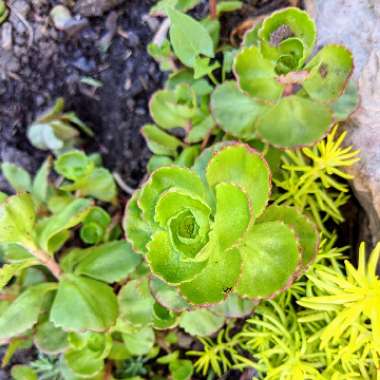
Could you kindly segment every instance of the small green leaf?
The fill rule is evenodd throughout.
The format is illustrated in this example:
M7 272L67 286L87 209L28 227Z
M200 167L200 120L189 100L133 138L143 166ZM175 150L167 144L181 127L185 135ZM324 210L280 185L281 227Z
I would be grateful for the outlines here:
M219 62L215 62L211 64L210 63L210 58L198 57L195 60L193 67L194 69L194 79L199 79L205 76L212 74L212 72L219 68L220 66Z
M63 352L67 347L68 344L67 339L67 333L60 328L55 326L52 322L48 321L44 321L37 326L36 333L34 338L34 342L37 347L39 351L49 354L55 354Z
M141 132L145 139L150 150L155 154L159 155L163 155L175 157L178 155L178 149L183 146L183 143L175 137L168 134L152 124L147 124L142 127Z
M136 191L133 195L129 200L126 207L125 214L123 220L123 228L126 234L127 240L131 243L134 250L139 253L146 253L146 246L151 239L152 231L151 226L144 220L142 215L142 211L139 207L137 201L140 195L140 191Z
M4 288L13 277L18 274L25 269L31 266L38 265L39 263L37 260L33 259L27 259L20 262L15 263L11 264L4 264L0 269L0 291Z
M182 311L188 308L189 306L185 300L178 292L176 288L170 286L163 281L156 277L153 277L150 281L150 288L153 295L158 303L170 310L178 312Z
M137 327L146 326L151 324L153 320L153 306L155 302L150 292L147 277L142 279L129 281L125 286L123 286L118 295L120 314L119 319L123 322L127 322Z
M250 207L252 207L254 217L258 217L264 210L268 202L271 188L270 177L270 170L265 160L258 153L248 146L243 144L232 144L221 149L209 162L206 171L207 180L210 186L214 186L220 183L225 182L239 186L246 194L250 202ZM224 169L228 167L228 172Z
M30 192L32 186L30 174L22 168L12 163L6 162L1 163L1 170L5 178L10 184L16 192Z
M173 311L169 310L158 303L155 303L153 309L153 324L154 328L159 330L163 330L175 327L177 323L177 317L175 313Z
M101 282L92 279L76 276L72 274L66 274L61 277L56 296L50 314L50 320L58 327L60 327L66 331L83 331L87 330L98 331L105 331L115 324L118 312L117 300L111 287Z
M45 283L34 286L31 286L17 297L0 316L0 341L7 340L11 338L22 334L34 326L37 322L44 300L45 296L47 293L56 289L57 285L53 283Z
M191 168L194 163L195 160L200 153L200 147L196 145L194 145L186 148L182 151L175 161L175 164L179 166L188 167L186 168Z
M334 121L343 121L349 118L350 115L355 111L359 104L360 99L357 87L354 81L350 80L344 92L335 102L330 105L333 111L333 115Z
M295 147L299 145L307 145L312 143L321 138L328 130L332 122L332 117L330 109L324 105L296 95L292 95L282 99L273 107L268 110L257 122L257 130L263 139L272 144L283 147Z
M211 335L217 331L223 326L224 322L224 318L216 315L210 311L205 309L198 309L193 311L185 312L181 315L180 322L180 327L184 329L188 334L195 336L207 336Z
M51 166L51 159L52 158L48 157L41 166L38 171L33 181L32 188L32 193L34 199L41 203L47 202L48 193L48 189L49 185L48 180L49 175Z
M251 314L252 310L254 306L254 302L250 300L241 298L236 294L233 293L228 296L227 300L223 302L212 307L212 311L216 314L228 318L243 318Z
M155 171L151 176L149 180L142 189L139 198L138 203L142 211L143 218L147 221L154 222L155 207L162 193L174 186L178 189L182 189L191 193L197 196L202 200L207 200L208 195L202 182L197 175L189 169L177 167L162 167Z
M312 52L316 41L316 28L315 23L308 13L295 7L290 7L275 12L273 13L263 21L258 33L262 46L261 48L264 56L270 59L277 60L281 54L281 50L278 47L280 43L290 38L296 37L301 40L304 46L304 53L302 58L298 64L302 64Z
M57 151L63 148L64 144L62 140L57 137L52 127L48 124L37 123L30 126L27 131L27 136L32 145L39 149Z
M243 2L241 1L222 1L217 4L217 16L220 17L223 13L232 12L233 12L242 8L243 4Z
M189 125L191 118L196 114L196 108L193 103L194 101L192 91L188 85L182 83L181 87L176 87L177 91L165 90L157 91L152 97L150 101L150 113L155 122L161 127L165 129L169 129L179 127L185 128Z
M55 243L55 239L63 232L68 230L83 221L92 206L92 201L85 199L77 199L73 201L60 212L48 218L45 222L44 226L40 232L38 238L39 244L44 251L51 253L58 248ZM64 240L59 243L63 244Z
M103 370L104 366L104 360L95 353L88 349L81 350L70 350L65 353L64 357L66 364L73 373L74 377L68 378L74 380L83 378L92 379L97 379L97 375Z
M173 53L172 53L169 41L166 38L162 43L161 45L160 45L153 43L148 44L147 48L148 54L154 58L160 65L160 70L163 71L169 71L173 69L173 62L172 64L173 57Z
M212 94L210 104L213 117L219 126L227 133L237 138L248 140L252 139L255 135L255 129L254 125L257 119L265 110L266 106L256 101L256 100L240 91L236 83L232 81L227 81L216 88Z
M197 123L192 125L191 129L188 133L186 138L186 142L191 143L195 143L200 142L205 139L208 135L210 135L212 131L215 126L215 122L210 114L209 114L203 118L198 122ZM187 148L188 149L192 147Z
M277 75L275 71L275 64L263 57L259 47L253 46L244 49L235 57L234 70L238 80L240 88L245 91L250 95L257 98L265 100L277 100L281 95L283 91L283 87L276 79Z
M173 380L190 380L192 376L194 371L192 363L190 360L176 360L171 362L170 361L169 367Z
M68 152L61 155L55 160L54 164L54 168L57 173L68 179L73 181L78 180L90 174L94 170L94 165L92 161L82 152L73 150Z
M291 227L294 231L303 249L302 254L303 262L304 266L309 265L316 256L318 249L318 242L319 240L317 231L315 225L308 219L293 208L285 206L275 206L273 205L266 209L263 215L257 221L257 223L262 223L276 221L280 221Z
M70 255L77 255L82 258L75 267L74 272L77 275L84 275L92 278L110 283L116 282L128 276L136 267L141 261L141 257L133 252L131 246L125 241L114 241L97 246L85 249L81 249L77 248L70 252Z
M198 22L189 16L168 7L167 12L171 22L170 32L169 30L171 44L176 55L184 65L191 67L195 64L195 61L198 56L203 55L212 58L214 57L214 52L213 41L205 28Z
M173 159L167 156L155 155L153 155L149 160L147 164L147 170L149 174L153 173L156 170L161 167L166 166L171 166L169 165L173 164Z
M139 356L148 354L153 346L155 341L155 337L153 329L151 327L147 326L140 328L130 326L129 331L123 331L122 337L128 351L133 355Z
M116 184L112 175L107 169L103 168L95 168L91 174L87 177L74 183L73 185L69 185L61 188L70 191L78 190L82 196L89 196L105 202L111 202L116 198L117 192Z
M32 368L25 365L14 365L11 370L12 379L15 380L38 380L38 378L37 374Z
M303 87L311 98L323 102L330 102L338 98L343 92L353 69L353 60L352 53L344 47L339 45L327 45L322 48L305 67L310 73L303 83Z
M200 255L203 259L191 260L172 246L168 232L158 230L153 234L151 241L147 244L148 252L147 259L153 273L163 278L167 282L171 284L178 284L192 279L206 266L208 257L205 255Z
M34 242L34 233L36 217L34 206L31 196L28 194L20 194L14 196L8 197L4 202L0 204L0 243L20 244L21 245L26 244L28 245Z
M294 232L282 222L267 222L253 225L245 236L244 245L240 249L242 260L242 272L237 286L234 290L241 296L252 298L256 298L269 297L289 284L293 277L301 258Z

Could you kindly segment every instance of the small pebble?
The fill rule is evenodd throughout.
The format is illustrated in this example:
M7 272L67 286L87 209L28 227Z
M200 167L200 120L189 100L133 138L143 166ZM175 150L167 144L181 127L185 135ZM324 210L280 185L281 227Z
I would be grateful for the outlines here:
M12 27L11 23L7 22L3 24L1 30L1 45L4 50L8 50L8 51L12 50L13 43L12 36Z
M57 5L51 10L50 15L51 18L55 27L59 30L65 30L65 26L72 18L70 11L65 7L62 5Z

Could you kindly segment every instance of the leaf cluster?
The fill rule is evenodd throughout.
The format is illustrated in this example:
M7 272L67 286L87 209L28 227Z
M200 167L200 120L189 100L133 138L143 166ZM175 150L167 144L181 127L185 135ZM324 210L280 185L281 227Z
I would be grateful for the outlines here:
M289 285L310 262L314 257L318 243L317 235L312 223L294 209L281 206L267 207L271 188L269 167L261 155L244 144L228 143L207 149L199 156L191 170L177 166L162 167L153 172L149 179L132 197L127 206L124 223L127 238L136 251L144 255L153 273L169 285L174 285L189 303L201 305L221 302L234 292L240 297L260 299L271 296Z
M31 144L38 149L46 150L50 150L57 155L74 147L79 142L80 132L82 132L86 135L91 137L93 134L92 130L84 123L80 120L74 112L64 112L64 102L63 98L58 98L53 107L37 118L27 130L27 136Z
M183 13L194 5L175 1L161 1L159 5L159 14L166 14L170 21L169 38L157 44L151 44L148 50L161 64L162 68L172 72L164 89L154 94L151 100L151 115L156 124L143 129L143 133L153 154L168 156L175 161L177 152L199 142L204 146L212 137L219 141L225 136L247 141L258 138L275 146L290 147L309 145L322 138L334 123L346 119L359 103L355 86L349 80L353 66L352 54L344 47L339 45L327 45L311 58L316 41L316 25L307 13L297 8L287 8L273 13L247 33L240 49L220 41L220 20L209 17L198 21ZM235 10L242 5L234 2L219 2L218 17L223 10ZM154 169L171 161L154 157ZM169 136L168 130L180 128L182 138ZM237 80L231 80L232 72ZM178 68L178 60L183 66ZM167 149L161 149L167 144Z

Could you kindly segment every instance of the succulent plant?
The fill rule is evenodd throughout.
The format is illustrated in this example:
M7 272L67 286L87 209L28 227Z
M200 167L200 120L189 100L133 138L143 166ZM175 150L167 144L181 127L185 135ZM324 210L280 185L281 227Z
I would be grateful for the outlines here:
M233 69L237 81L226 81L215 89L211 97L212 114L219 125L225 132L237 138L248 141L257 137L271 144L283 147L292 147L311 144L325 135L331 125L339 119L339 114L335 114L336 103L344 97L352 98L356 96L350 91L344 92L353 69L353 59L351 53L345 47L338 45L326 45L308 61L315 46L316 38L316 29L314 21L303 11L297 8L286 8L286 9L275 12L247 34L244 45L235 57Z
M191 169L174 166L162 167L153 172L149 179L133 196L127 205L124 226L128 238L136 251L144 255L153 273L168 284L175 286L191 304L210 304L222 301L232 293L251 299L269 297L288 285L313 258L318 244L313 224L295 210L287 207L267 207L271 188L271 175L266 161L253 149L241 143L224 143L205 150Z

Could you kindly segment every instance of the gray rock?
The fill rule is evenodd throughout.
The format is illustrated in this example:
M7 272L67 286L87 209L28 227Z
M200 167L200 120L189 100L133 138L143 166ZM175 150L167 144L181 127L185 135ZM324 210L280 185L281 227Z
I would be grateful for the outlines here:
M360 162L349 169L354 178L352 186L361 204L368 214L373 243L380 240L380 4L379 0L336 0L332 1L320 0L307 1L309 12L316 18L318 27L318 44L323 45L327 43L342 43L352 50L355 62L354 78L359 80L359 92L361 99L360 105L347 124L349 132L348 143L360 151ZM358 220L358 225L362 222Z
M95 17L100 16L106 12L123 3L126 0L77 0L75 7L75 11L86 17Z

